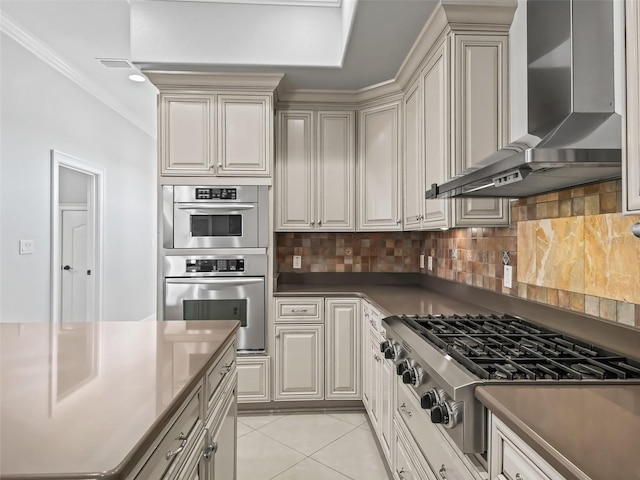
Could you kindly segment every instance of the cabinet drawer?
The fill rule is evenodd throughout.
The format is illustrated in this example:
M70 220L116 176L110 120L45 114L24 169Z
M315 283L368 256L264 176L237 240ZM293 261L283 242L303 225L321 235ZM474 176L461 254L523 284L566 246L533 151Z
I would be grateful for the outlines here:
M458 454L440 431L431 421L427 411L421 408L416 397L402 382L397 382L397 403L395 416L403 422L419 446L425 459L431 467L437 478L444 477L448 480L469 480L475 478L463 462Z
M276 322L280 322L284 323L289 322L297 323L304 322L310 322L321 323L324 319L323 313L324 299L320 298L280 298L275 300L276 308Z
M422 463L418 459L418 448L410 438L409 434L405 432L405 426L395 418L394 425L395 442L393 444L394 451L392 456L395 460L393 475L395 480L432 480L436 477L429 475L425 469L421 467Z
M184 404L177 417L159 443L136 477L136 480L154 480L161 479L166 480L174 478L176 473L185 460L188 453L192 450L203 427L203 422L201 416L202 386L200 385L188 400Z
M508 442L502 442L502 453L503 457L502 472L507 478L517 480L523 479L530 480L551 480L542 472L518 449L513 445Z
M209 371L206 378L207 390L207 410L210 414L215 399L216 389L224 379L226 379L229 374L234 374L236 357L235 344L234 342L223 354L220 358Z
M562 476L501 421L492 414L491 419L490 458L490 472L491 478L506 478L510 480L565 480Z

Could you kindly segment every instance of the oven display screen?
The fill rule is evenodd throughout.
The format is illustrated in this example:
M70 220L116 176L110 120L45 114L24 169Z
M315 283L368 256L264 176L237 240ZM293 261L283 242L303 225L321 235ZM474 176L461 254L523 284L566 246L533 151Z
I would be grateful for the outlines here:
M242 236L242 215L237 214L231 215L227 214L225 215L191 215L190 219L191 227L191 237L221 237Z
M242 328L247 326L247 299L235 299L231 300L219 299L200 299L196 300L183 300L183 320L205 320L209 321L224 320L239 320Z
M237 200L237 189L233 188L195 188L195 196L196 200Z

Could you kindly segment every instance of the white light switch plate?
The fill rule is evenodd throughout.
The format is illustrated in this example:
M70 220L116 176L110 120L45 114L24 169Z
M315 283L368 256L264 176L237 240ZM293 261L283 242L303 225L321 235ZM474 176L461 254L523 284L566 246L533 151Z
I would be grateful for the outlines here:
M425 255L423 254L421 254L419 260L419 268L424 269L425 267Z
M512 288L512 266L508 265L504 265L504 281L503 283L504 287L508 288Z
M19 240L19 253L22 255L29 254L33 254L34 252L34 241L32 240Z
M301 260L302 256L300 255L294 255L293 258L293 268L296 269L300 269L301 267Z
M433 258L432 256L428 256L428 270L431 271L433 270Z

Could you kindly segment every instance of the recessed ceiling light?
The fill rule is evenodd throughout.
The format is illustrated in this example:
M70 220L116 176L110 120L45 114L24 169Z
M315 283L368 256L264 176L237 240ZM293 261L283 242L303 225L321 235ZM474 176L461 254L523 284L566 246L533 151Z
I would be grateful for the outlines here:
M145 82L146 80L147 79L143 76L138 74L131 74L133 75L129 75L129 79L135 82Z

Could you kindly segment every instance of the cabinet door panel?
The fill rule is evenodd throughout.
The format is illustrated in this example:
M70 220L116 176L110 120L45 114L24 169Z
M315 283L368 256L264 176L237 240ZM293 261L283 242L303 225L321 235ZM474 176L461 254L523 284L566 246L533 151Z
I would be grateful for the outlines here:
M214 146L211 133L215 128L215 95L170 95L160 94L159 99L159 119L161 127L160 140L161 175L213 175Z
M312 154L313 144L312 140L313 122L312 112L287 111L278 113L278 127L275 194L277 199L276 206L276 229L290 231L311 230L315 210L314 189L314 164Z
M456 136L454 144L455 158L451 175L456 175L479 162L502 147L508 139L508 115L505 91L507 87L507 47L508 37L499 35L455 35L455 61L456 75L455 80L454 131ZM458 199L456 203L456 226L469 226L473 225L494 226L509 225L509 216L508 199Z
M357 230L369 231L401 230L399 167L399 106L397 102L360 110L360 146L358 170L358 182L359 190L357 195L358 209Z
M237 361L238 389L238 403L265 402L270 401L270 361L269 357L260 358L254 357L239 357Z
M227 410L220 425L212 436L214 450L213 459L213 474L211 480L223 480L236 478L236 443L237 421L237 403L232 400L229 405ZM231 397L235 397L235 392L233 392Z
M403 111L404 119L404 169L403 182L404 186L403 193L404 202L403 217L403 224L404 230L415 230L421 228L421 219L423 215L424 193L425 187L423 167L423 160L421 135L422 121L422 105L421 101L422 91L420 78L418 78L405 94Z
M380 362L380 426L380 438L383 451L387 457L387 459L390 463L391 450L393 437L393 429L392 425L393 419L395 391L394 393L395 377L394 365L392 361L382 358Z
M228 175L239 176L245 175L254 176L266 176L270 175L271 143L271 101L269 96L248 96L218 95L219 122L218 137L218 166L217 175L222 176Z
M325 321L327 338L326 347L327 372L326 377L326 399L343 399L357 400L361 398L361 379L360 375L361 369L361 335L360 300L326 299L326 306L327 316Z
M379 392L380 372L380 368L381 359L379 354L380 346L377 336L373 334L373 330L369 329L370 334L369 338L368 353L369 357L368 380L367 379L369 394L369 408L370 420L375 431L378 432L380 423L380 396Z
M275 400L281 400L324 399L324 344L323 325L300 325L298 326L276 326L276 385Z
M449 131L449 86L447 44L443 43L428 63L422 73L424 85L424 144L425 158L424 162L425 176L424 182L425 190L431 188L432 183L441 183L449 178L448 166L450 162ZM449 210L451 202L447 199L425 200L423 228L432 229L450 226Z
M353 231L355 227L355 123L354 112L318 112L317 151L316 155L317 167L317 218L318 226L320 230L341 231Z

